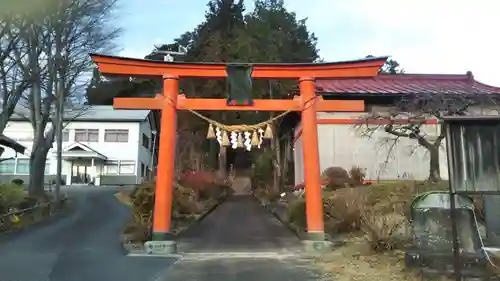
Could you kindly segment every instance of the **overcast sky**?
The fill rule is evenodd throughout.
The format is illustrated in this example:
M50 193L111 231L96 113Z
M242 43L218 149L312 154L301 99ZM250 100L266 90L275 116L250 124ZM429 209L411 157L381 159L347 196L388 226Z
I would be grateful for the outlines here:
M381 56L388 55L397 60L408 73L453 73L462 74L471 69L477 80L491 85L500 86L500 71L496 69L500 62L500 56L496 55L500 48L499 30L500 24L500 1L496 0L455 1L451 0L421 0L417 1L387 0L285 0L288 9L296 13L299 18L308 18L308 28L316 34L319 39L320 56L327 61L346 60L359 58L369 55ZM124 30L121 40L121 55L133 57L142 57L150 52L154 44L169 43L180 34L193 28L203 20L207 1L203 0L185 0L181 1L165 0L122 0L119 9L119 19ZM251 10L253 1L247 1L247 9Z

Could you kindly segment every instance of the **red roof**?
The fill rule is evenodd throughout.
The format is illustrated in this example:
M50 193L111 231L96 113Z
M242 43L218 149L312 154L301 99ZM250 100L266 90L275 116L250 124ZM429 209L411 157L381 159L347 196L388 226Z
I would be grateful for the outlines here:
M372 78L346 78L327 80L317 80L316 85L317 91L323 93L365 94L392 94L445 93L464 94L474 92L488 94L495 93L500 94L500 87L490 86L479 82L475 80L471 72L467 72L466 74L462 75L432 74L380 74Z

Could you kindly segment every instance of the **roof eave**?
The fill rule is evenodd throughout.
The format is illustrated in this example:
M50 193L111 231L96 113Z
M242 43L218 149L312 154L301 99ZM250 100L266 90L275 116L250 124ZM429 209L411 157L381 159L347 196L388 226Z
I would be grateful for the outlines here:
M3 135L0 135L0 145L3 146L8 147L12 149L16 152L19 153L24 154L24 153L26 149L24 146L13 140Z

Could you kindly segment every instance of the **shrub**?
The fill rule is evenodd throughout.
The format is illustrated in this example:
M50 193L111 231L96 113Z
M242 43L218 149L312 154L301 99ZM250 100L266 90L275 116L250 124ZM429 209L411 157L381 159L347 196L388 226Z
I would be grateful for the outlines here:
M151 236L151 229L149 225L141 223L141 222L132 221L126 225L124 232L125 233L125 237L123 242L132 243L143 242L149 240Z
M26 197L24 198L23 198L21 202L20 201L18 205L18 209L26 209L31 208L35 206L40 203L38 198Z
M406 229L407 231L408 223L406 217L402 214L394 212L393 213L383 214L376 210L370 210L362 215L362 229L365 235L365 237L371 248L376 252L380 252L388 250L400 249L404 246L407 240Z
M302 198L296 198L298 199L294 200L287 205L286 214L286 220L289 222L302 229L306 229L307 224L306 215L306 203L304 199Z
M186 181L197 187L198 191L191 187L176 184L173 191L172 214L172 218L181 218L187 215L200 214L204 209L204 204L198 200L203 197L219 199L227 194L229 187L221 184L214 183L207 185L201 184L211 181L209 177L188 175ZM139 241L143 242L150 239L154 206L155 190L156 182L146 182L136 186L136 188L131 192L130 197L132 205L132 219L126 227L124 231L125 234L124 239L131 242Z
M223 198L234 190L227 185L218 183L214 183L207 186L203 189L201 190L200 195L200 199L204 200L213 199L218 200Z
M196 172L190 171L183 174L180 179L180 185L191 188L195 191L196 200L199 200L202 196L206 189L213 185L216 181L215 174L211 172L201 171Z
M280 193L279 191L275 190L269 186L265 186L263 187L258 188L254 191L254 195L258 198L265 203L268 203L275 202L281 198Z
M0 186L0 212L6 212L9 208L16 207L24 200L27 195L22 186L15 184L5 184Z
M356 185L362 185L364 182L366 175L365 170L357 166L353 166L350 170L349 173L351 181L351 184Z
M173 201L174 209L176 214L174 215L187 215L198 214L202 212L203 211L203 207L201 203L196 201L195 202L194 198L188 197L180 197Z
M253 174L252 176L253 184L257 186L265 185L265 183L273 182L273 172L274 168L272 162L274 156L274 152L269 149L265 149L254 155L254 162L255 164L252 170Z
M12 182L12 184L17 185L23 185L24 183L25 182L21 179L13 179Z
M322 175L323 180L327 181L328 182L327 187L328 189L333 190L346 187L350 182L350 177L347 171L344 169L340 167L330 167L326 169L325 169Z
M367 198L366 191L362 189L348 188L343 188L330 193L324 200L325 208L325 213L330 221L329 226L331 227L330 232L343 233L358 230L360 229L362 220L362 215L367 203Z

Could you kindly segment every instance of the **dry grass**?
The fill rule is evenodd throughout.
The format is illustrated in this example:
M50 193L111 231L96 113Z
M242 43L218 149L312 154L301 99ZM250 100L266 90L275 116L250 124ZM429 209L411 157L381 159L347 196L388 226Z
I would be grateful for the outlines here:
M331 233L342 233L359 230L362 222L362 215L367 206L367 195L365 191L359 188L344 188L331 192L325 192L324 197L325 213L329 222L330 229L328 231Z
M403 214L399 213L377 214L379 213L375 210L363 213L361 228L365 235L364 236L370 247L375 252L382 252L390 250L403 249L406 244L410 241L409 222Z
M315 266L332 280L339 281L418 281L422 280L418 272L406 269L404 263L404 252L399 250L381 253L374 253L370 248L366 240L362 234L357 233L352 235L348 240L346 245L335 250L315 260ZM449 279L439 279L444 281Z
M334 280L339 281L355 281L359 280L382 281L388 281L392 280L396 281L405 280L412 281L421 279L414 273L406 270L404 266L404 253L400 251L389 252L381 254L376 254L372 252L365 238L361 235L351 237L346 245L335 250L316 260L316 266Z
M346 188L324 193L325 200L326 225L331 227L337 233L348 232L350 236L345 245L324 256L316 261L316 266L335 281L360 280L405 280L412 281L421 280L420 276L414 272L405 268L404 259L404 246L410 241L411 235L407 215L413 197L420 193L432 190L442 190L447 188L447 182L436 184L426 184L421 182L407 181L400 181L396 182L384 182L367 186L361 186L354 188Z
M120 202L125 205L129 207L132 207L133 205L130 195L131 195L131 192L129 191L121 191L117 193L116 192L115 196L119 202Z
M176 234L186 229L189 225L217 203L225 198L230 191L228 186L211 183L202 186L200 181L192 181L196 184L201 184L194 188L190 186L183 186L177 183L173 191L172 214L172 222L171 231ZM126 244L140 244L150 239L152 227L153 212L154 204L155 182L147 182L136 186L132 192L122 191L115 194L116 198L124 204L131 207L132 213L130 220L125 227L122 242ZM190 179L196 179L194 176Z

